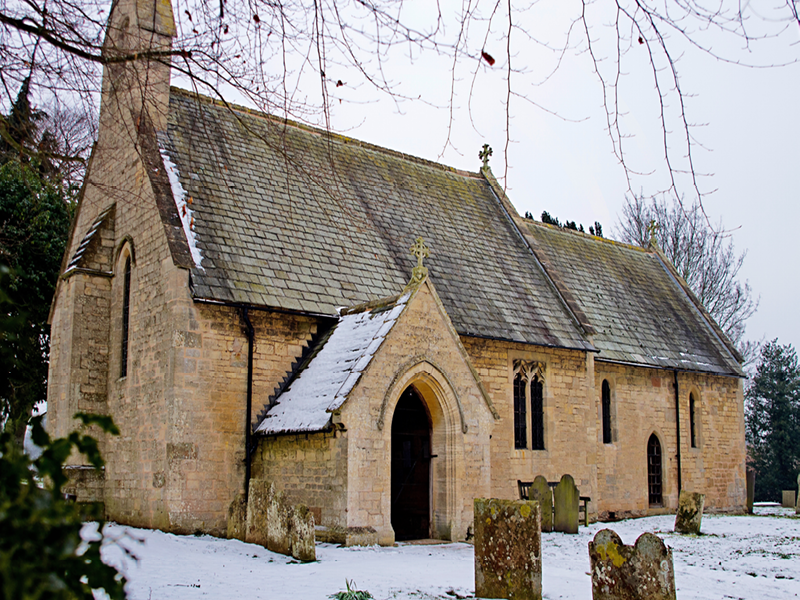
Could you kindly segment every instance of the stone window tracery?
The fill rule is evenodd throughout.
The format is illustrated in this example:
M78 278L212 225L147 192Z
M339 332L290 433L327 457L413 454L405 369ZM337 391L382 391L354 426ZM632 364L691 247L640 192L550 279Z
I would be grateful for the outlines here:
M516 449L524 449L529 447L534 450L545 450L544 435L543 384L545 367L544 363L517 359L514 363L514 440ZM528 446L528 429L530 429L530 446Z

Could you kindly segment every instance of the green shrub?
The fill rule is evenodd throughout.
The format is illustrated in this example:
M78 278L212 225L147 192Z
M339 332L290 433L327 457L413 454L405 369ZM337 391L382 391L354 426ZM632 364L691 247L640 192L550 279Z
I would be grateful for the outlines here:
M345 580L347 590L338 592L329 596L335 600L370 600L374 597L369 592L361 590L356 590L354 582L352 581Z
M80 533L83 525L79 504L65 500L62 489L68 480L63 467L74 448L85 456L96 469L103 466L96 439L76 431L67 437L51 440L41 425L41 416L31 419L32 441L42 449L42 454L34 461L22 451L9 432L0 435L0 547L0 597L10 600L49 599L60 600L93 599L92 590L103 589L112 600L125 598L124 577L114 568L103 563L100 556L103 523L99 522L98 533L89 540L82 540ZM119 434L110 417L77 414L84 426L95 425L108 433Z

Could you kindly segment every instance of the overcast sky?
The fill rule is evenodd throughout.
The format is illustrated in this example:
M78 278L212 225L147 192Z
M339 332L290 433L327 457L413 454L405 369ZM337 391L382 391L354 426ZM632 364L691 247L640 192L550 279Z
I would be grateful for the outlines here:
M796 309L799 292L796 235L800 222L798 194L800 115L800 64L773 68L749 68L728 64L692 47L673 34L671 38L690 123L701 125L691 132L702 146L694 147L694 157L702 191L717 190L704 197L704 206L712 222L723 220L737 249L748 253L740 278L748 280L760 302L759 310L748 322L746 339L773 339L800 348L800 321ZM587 53L569 49L556 73L543 85L533 86L553 68L553 52L540 54L521 43L515 47L511 65L527 72L512 75L515 89L544 108L539 108L520 98L512 98L507 187L509 196L520 214L530 211L538 219L543 211L588 225L601 221L607 238L612 236L629 183L612 150L602 104L602 92ZM485 141L495 150L490 165L498 178L504 174L506 66L502 41L489 41L485 49L498 59L493 67L481 62L474 85L469 71L477 66L471 63L458 73L451 143L447 145L449 112L446 107L450 88L449 61L425 55L409 64L407 56L390 56L391 78L403 94L428 100L396 103L343 75L345 86L335 90L331 127L339 132L389 148L471 171L479 170L478 151ZM667 187L662 134L652 73L643 44L639 55L636 43L625 64L620 93L627 154L630 167L649 175L633 176L632 189L650 194ZM752 51L743 51L741 39L698 32L696 37L724 56L761 65L791 62L800 56L798 28L795 24L775 43L756 45ZM555 46L561 43L578 2L539 2L532 31ZM610 62L608 18L596 14L591 25L604 69ZM670 144L679 159L682 155L679 121L669 120ZM693 190L684 177L680 184L688 198ZM667 98L668 112L678 105L676 96ZM579 35L574 34L575 48L586 48Z

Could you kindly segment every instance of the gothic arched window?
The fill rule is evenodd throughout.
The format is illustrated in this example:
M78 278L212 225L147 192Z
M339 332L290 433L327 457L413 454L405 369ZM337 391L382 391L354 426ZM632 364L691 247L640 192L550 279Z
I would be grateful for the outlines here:
M545 450L544 434L543 378L544 364L532 361L514 360L514 442L516 450L528 448L528 437L527 432L530 427L531 439L530 448L536 450Z

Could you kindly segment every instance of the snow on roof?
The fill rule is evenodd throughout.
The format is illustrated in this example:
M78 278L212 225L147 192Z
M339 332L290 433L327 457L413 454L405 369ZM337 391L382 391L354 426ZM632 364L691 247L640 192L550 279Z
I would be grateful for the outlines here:
M276 398L275 403L255 432L267 435L283 433L319 431L328 425L331 413L343 404L395 323L408 301L411 293L406 293L391 304L342 316L321 348L285 391Z
M178 169L163 147L159 149L164 163L170 184L174 201L175 201L192 258L196 267L203 270L202 261L203 257L200 249L197 244L196 236L193 225L194 221L193 212L190 207L192 200L187 194L180 181Z
M105 210L98 216L76 250L67 267L65 274L71 270L79 266L82 258L104 221L114 208L113 205Z

